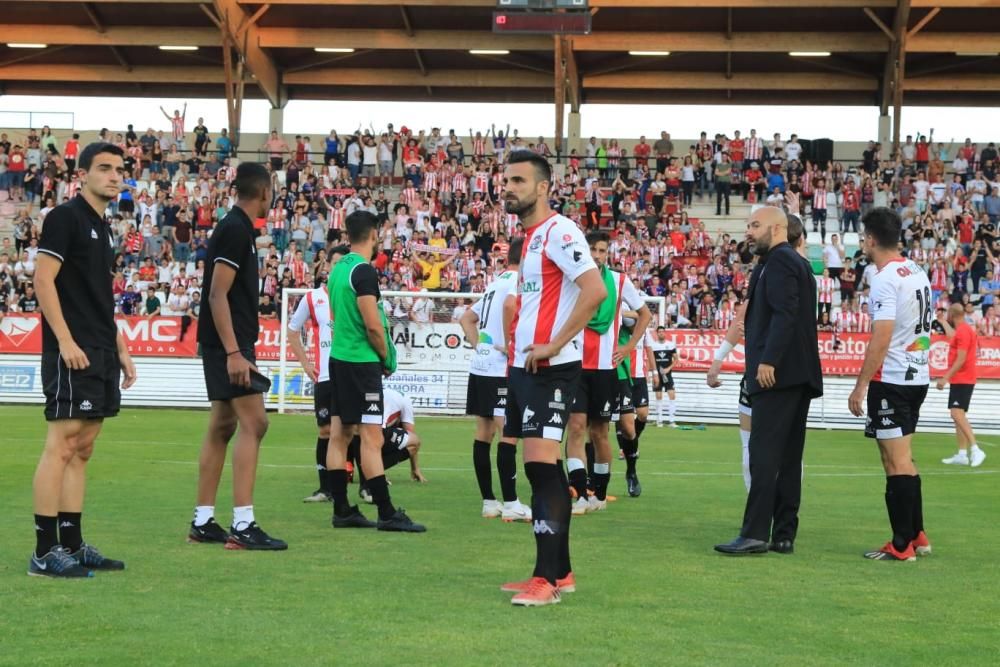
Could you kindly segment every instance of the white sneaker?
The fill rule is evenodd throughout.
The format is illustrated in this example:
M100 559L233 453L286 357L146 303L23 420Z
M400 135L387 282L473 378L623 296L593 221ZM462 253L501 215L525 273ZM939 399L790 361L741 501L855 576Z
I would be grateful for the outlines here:
M518 500L512 502L503 504L501 515L502 521L507 522L513 522L517 521L528 522L532 522L532 512L530 507L524 505Z
M969 465L970 462L968 456L965 451L961 451L950 458L941 459L943 464L954 465Z
M580 496L573 504L571 509L572 515L583 515L587 513L590 509L590 505L587 499Z
M971 448L970 457L970 465L973 467L978 467L985 461L986 455L984 451L977 447Z
M501 515L502 511L502 505L500 501L494 500L484 500L482 508L482 518L495 518Z
M607 507L607 500L600 500L595 496L590 496L588 503L589 508L588 511L593 512L605 510Z

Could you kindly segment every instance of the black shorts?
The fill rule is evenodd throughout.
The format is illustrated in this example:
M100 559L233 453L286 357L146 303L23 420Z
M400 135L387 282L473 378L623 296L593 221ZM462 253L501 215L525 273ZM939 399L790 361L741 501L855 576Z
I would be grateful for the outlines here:
M654 374L654 392L673 391L675 388L674 380L672 372L668 372L663 376L658 369Z
M972 396L975 386L974 384L951 384L949 390L948 405L949 409L953 409L957 408L962 410L968 412Z
M120 213L134 213L134 201L131 199L123 199L118 202L118 209Z
M622 415L631 414L635 414L635 407L632 397L632 388L631 383L627 380L617 379L617 396L612 417L612 421L617 422Z
M812 222L825 222L827 219L827 209L812 208Z
M284 162L282 157L270 157L269 160L273 170L278 172L284 168Z
M636 409L646 407L648 407L649 401L649 393L648 384L646 378L632 378L632 403Z
M919 419L919 412L928 392L928 385L909 386L889 384L874 380L869 386L867 398L867 417L865 431L866 437L884 440L904 437L914 433Z
M751 398L746 389L746 381L745 377L742 377L740 382L739 395L739 412L748 416L752 416Z
M329 379L325 381L314 383L314 409L316 421L318 426L325 426L330 424L331 420L331 402L332 398L333 384Z
M617 371L612 370L582 370L573 397L571 412L575 414L585 413L590 419L605 420L610 420L618 401L618 386Z
M488 419L496 417L504 417L507 401L507 378L469 374L467 393L466 414Z
M225 350L220 347L202 347L202 361L207 393L209 401L225 401L260 393L254 389L235 385L230 382L227 366L227 356ZM242 356L253 364L256 364L255 351L251 349L240 349Z
M378 362L356 363L330 359L330 377L333 384L331 407L331 415L339 417L343 425L370 424L382 425L383 415L382 364Z
M522 368L510 368L508 379L508 393L503 436L515 438L543 438L561 442L569 417L569 403L572 399L580 382L581 365L578 361L539 369L537 373L529 374Z
M116 416L120 409L121 400L120 383L120 363L117 349L82 348L89 361L89 366L82 370L72 370L67 367L58 351L42 352L41 375L46 404L44 412L47 421L70 419L100 419Z
M381 451L382 457L383 467L387 469L409 458L409 452L406 446L410 437L403 427L391 427L383 429L383 446Z

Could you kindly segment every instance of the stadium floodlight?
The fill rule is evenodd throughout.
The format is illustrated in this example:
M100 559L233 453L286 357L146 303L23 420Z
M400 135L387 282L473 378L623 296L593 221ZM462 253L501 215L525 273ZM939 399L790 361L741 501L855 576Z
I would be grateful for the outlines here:
M314 50L315 52L324 53L351 53L355 52L355 48L331 47L315 47Z
M200 47L196 46L168 45L162 45L157 48L164 51L197 51Z
M827 51L792 51L788 54L794 57L827 57L831 56L831 52Z
M38 43L6 43L9 48L36 49L42 49L47 48L48 44Z
M470 49L469 53L473 55L508 55L511 51L504 49Z
M671 52L669 51L657 51L635 50L631 50L627 53L632 56L647 57L658 57L669 56Z

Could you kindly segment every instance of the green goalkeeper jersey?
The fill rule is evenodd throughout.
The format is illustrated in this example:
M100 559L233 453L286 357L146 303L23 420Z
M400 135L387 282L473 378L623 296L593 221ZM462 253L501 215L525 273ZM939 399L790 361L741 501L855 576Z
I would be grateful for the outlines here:
M378 303L380 296L377 272L361 255L352 252L341 259L332 270L328 282L332 317L335 324L330 356L335 360L356 363L382 363L387 370L395 371L395 352L388 334L387 321L380 302L378 307L385 332L389 354L384 363L368 340L367 330L358 306L358 298L362 296L374 296Z

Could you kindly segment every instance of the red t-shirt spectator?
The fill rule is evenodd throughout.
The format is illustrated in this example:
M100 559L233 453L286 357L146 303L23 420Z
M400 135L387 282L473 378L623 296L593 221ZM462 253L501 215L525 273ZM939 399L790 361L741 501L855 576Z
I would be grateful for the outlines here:
M677 254L683 254L686 246L687 239L685 234L679 230L676 229L670 232L670 236L671 242Z
M967 354L965 362L958 372L951 377L951 384L974 385L977 379L976 367L977 363L977 336L972 327L965 322L961 322L956 328L955 333L949 342L948 363L949 369L955 362L959 350L965 350Z
M959 238L959 242L963 244L972 244L974 239L974 231L972 222L967 218L963 218L962 222L960 222L958 226Z
M212 228L212 209L208 206L199 206L197 210L197 228Z
M79 150L79 144L78 140L74 139L69 139L66 143L64 149L64 158L76 160Z
M651 146L647 143L640 143L635 146L633 150L633 155L635 158L635 162L637 166L648 166L648 159L651 153Z
M729 150L732 162L738 165L744 160L744 155L745 143L743 139L732 139L729 144Z
M843 206L846 211L856 211L860 209L860 199L858 193L858 191L852 188L848 188L844 190L843 197Z
M304 164L306 160L305 143L301 141L296 143L296 149L295 158L297 163Z
M9 158L8 169L12 172L24 172L26 169L26 162L24 154L20 149L15 149L10 153Z
M929 162L929 142L918 142L916 145L915 154L915 158L917 162Z

